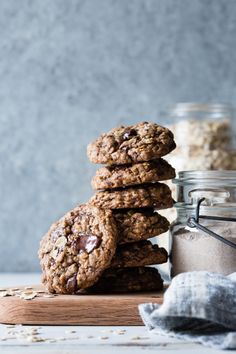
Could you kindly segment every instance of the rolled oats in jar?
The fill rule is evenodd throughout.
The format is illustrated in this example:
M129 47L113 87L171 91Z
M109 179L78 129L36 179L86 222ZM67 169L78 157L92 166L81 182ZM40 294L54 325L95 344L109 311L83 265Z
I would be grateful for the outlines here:
M188 170L232 170L236 169L236 153L233 148L233 133L232 109L229 105L217 104L178 103L170 112L171 122L170 128L174 134L177 147L170 157L166 158L175 167L177 171Z

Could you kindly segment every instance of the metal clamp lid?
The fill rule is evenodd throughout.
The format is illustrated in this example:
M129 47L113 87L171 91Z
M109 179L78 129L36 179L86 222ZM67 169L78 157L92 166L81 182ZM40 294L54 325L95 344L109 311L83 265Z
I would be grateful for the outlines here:
M220 221L225 221L236 222L236 218L230 218L224 217L212 216L200 215L200 208L201 204L205 199L206 198L201 198L197 203L196 209L195 212L195 217L190 217L187 222L187 225L191 228L196 228L204 232L218 240L226 244L231 247L235 248L236 250L236 243L230 241L210 230L199 223L200 218L204 219Z

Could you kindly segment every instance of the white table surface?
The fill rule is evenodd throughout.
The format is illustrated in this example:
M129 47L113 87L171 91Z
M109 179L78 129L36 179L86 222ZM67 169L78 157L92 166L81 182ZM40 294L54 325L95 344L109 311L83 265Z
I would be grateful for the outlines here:
M158 353L163 352L174 353L209 354L226 352L204 347L199 344L182 342L168 337L150 334L144 326L112 326L108 327L102 326L39 326L17 326L12 329L4 325L0 325L0 354L8 353L17 354L37 353L64 354L69 354L80 353L78 354L95 353L112 354L121 352L121 354ZM40 280L40 274L4 274L0 273L0 288L17 286L21 285L38 284ZM31 332L37 330L37 337L47 341L37 342L32 342L22 337L21 333L27 331ZM12 337L7 332L14 330L17 334ZM236 351L230 351L230 353L236 353Z

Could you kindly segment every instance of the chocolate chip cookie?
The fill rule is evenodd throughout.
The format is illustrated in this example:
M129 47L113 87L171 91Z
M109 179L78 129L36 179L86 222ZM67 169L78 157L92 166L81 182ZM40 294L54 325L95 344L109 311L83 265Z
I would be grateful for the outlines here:
M147 161L161 157L172 151L176 146L172 132L166 128L154 123L142 122L135 125L125 127L123 126L113 129L107 133L103 134L95 141L88 145L87 152L89 158L91 162L95 163L112 165L114 164L119 165Z
M147 241L143 241L132 243L124 244L118 246L114 257L110 264L109 268L137 267L142 266L149 265L166 263L168 258L168 254L166 250L160 247L156 244L152 244L151 242L146 240Z
M43 238L40 245L39 255L43 272L43 282L46 286L48 291L57 293L70 294L76 293L78 289L90 287L97 281L103 272L109 265L115 253L117 238L117 228L111 211L97 208L90 205L81 205L69 212L58 221L52 225L49 231Z
M139 292L158 291L163 289L163 281L157 269L149 267L137 267L135 268L125 268L107 269L97 283L87 290L90 293L120 293Z
M171 179L175 177L175 169L166 161L160 158L161 159L154 160L147 162L133 164L114 166L106 166L101 168L96 171L96 173L91 182L92 186L95 190L108 189L123 187L132 185L136 185L161 181Z
M116 221L118 230L118 242L119 244L132 242L136 242L142 240L148 239L168 231L169 227L169 223L167 219L163 216L154 211L154 209L150 208L136 209L113 210L113 215Z
M104 191L97 192L90 200L90 204L107 209L120 209L133 208L154 207L157 209L169 208L173 206L173 201L171 196L171 192L168 186L162 183L154 183L145 185L133 186L125 188L120 188Z

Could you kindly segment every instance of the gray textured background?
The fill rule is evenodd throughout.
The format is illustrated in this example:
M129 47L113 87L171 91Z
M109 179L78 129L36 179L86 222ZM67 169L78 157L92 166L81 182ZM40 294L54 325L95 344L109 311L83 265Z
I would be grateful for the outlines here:
M142 120L160 121L160 114L169 104L180 101L225 101L235 103L236 89L236 0L38 0L0 0L0 187L0 271L32 271L38 269L37 250L39 239L52 222L77 203L85 201L92 193L89 181L95 169L86 158L86 144L100 133L122 123L127 124Z

